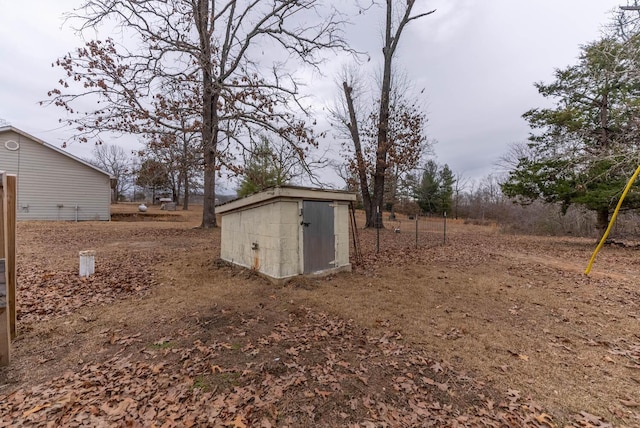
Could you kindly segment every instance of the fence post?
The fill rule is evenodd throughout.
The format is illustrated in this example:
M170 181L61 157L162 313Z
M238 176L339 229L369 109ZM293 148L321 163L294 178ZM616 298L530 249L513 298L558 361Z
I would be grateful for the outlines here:
M416 214L415 225L415 247L417 250L418 246L418 224L419 214Z
M10 338L14 340L17 336L16 299L16 286L17 282L16 273L16 231L17 209L17 175L6 174L6 186L5 190L6 198L6 215L5 219L6 241L6 268L7 300L9 311Z
M379 254L380 248L380 234L381 216L380 209L378 205L376 208L376 254Z
M446 244L446 233L447 215L445 210L444 215L444 220L443 237L443 244Z
M0 266L0 366L7 366L10 362L10 313L7 285L5 272L6 268L7 239L6 218L7 209L6 204L6 174L0 171Z

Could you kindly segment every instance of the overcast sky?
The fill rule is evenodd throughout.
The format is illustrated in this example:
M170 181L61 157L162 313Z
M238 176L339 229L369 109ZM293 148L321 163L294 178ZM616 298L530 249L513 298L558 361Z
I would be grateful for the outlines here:
M545 104L533 86L535 81L550 81L554 68L562 68L576 61L580 46L598 38L613 9L626 4L626 0L417 0L420 10L437 9L436 13L410 24L403 36L396 63L406 70L418 90L424 88L429 121L428 136L436 141L435 154L439 163L447 163L455 172L476 180L492 172L495 163L512 142L527 140L528 128L521 116L526 110ZM74 132L57 122L63 113L61 108L40 106L38 102L46 98L47 91L55 87L61 70L51 67L52 62L83 43L62 20L63 12L70 11L81 2L77 0L32 0L28 2L0 0L0 117L12 125L59 147ZM372 59L368 64L371 68L380 64L382 9L376 9L364 16L357 16L347 30L346 36L357 50L369 52ZM323 70L325 77L315 76L310 89L317 97L316 106L330 105L336 94L333 73L341 68L347 59L340 57L331 58ZM92 145L73 143L66 149L77 156L90 157ZM118 141L129 148L134 140L125 138ZM326 142L337 152L340 147L328 138ZM343 185L336 179L334 185Z

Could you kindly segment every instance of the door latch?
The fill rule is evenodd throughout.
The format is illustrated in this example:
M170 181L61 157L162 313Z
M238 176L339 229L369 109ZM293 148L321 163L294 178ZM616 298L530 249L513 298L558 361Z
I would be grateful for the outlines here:
M307 222L301 221L301 223L299 223L305 227L309 227L310 223L311 222Z

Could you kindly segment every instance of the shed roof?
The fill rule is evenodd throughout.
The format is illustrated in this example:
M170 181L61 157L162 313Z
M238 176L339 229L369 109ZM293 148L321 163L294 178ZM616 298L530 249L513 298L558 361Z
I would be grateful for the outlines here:
M270 200L283 198L290 199L319 200L346 201L356 201L356 197L355 193L339 190L303 187L295 186L275 186L243 198L232 200L220 205L216 206L216 213L219 214L227 213L261 204Z
M44 146L52 150L70 158L80 163L101 173L113 178L111 174L95 166L88 162L65 151L42 140L19 129L10 125L6 126L0 127L0 134L6 132L13 132Z

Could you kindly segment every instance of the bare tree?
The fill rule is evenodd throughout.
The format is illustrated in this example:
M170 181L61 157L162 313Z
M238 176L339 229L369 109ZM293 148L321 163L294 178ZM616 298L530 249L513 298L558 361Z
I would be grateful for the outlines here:
M531 148L527 142L520 141L509 144L507 152L501 156L496 163L497 170L501 173L507 173L517 167L519 163L522 159L530 159L535 157L535 151Z
M393 80L392 85L387 140L387 161L384 202L390 206L390 218L395 219L395 204L397 200L399 182L410 172L417 168L423 157L431 153L432 142L428 141L425 131L427 120L426 115L417 97L413 99L409 94L414 93L413 89L405 75L396 73ZM371 149L372 155L376 152L372 148L377 147L378 125L379 121L376 113L371 115L366 133L370 142L368 145ZM375 164L371 159L371 165Z
M460 201L463 196L463 193L469 184L469 178L465 177L462 171L454 174L453 191L453 200L454 218L458 220L459 213L459 209Z
M288 143L281 139L270 138L265 135L258 135L258 141L252 141L249 150L243 153L244 163L240 176L241 178L238 196L243 197L267 187L289 184L301 184L305 181L318 185L322 185L318 178L317 171L322 169L328 165L326 153L316 159L312 154L306 153L302 156L296 153L291 153Z
M132 160L130 155L120 146L109 144L100 144L95 146L92 152L93 157L88 160L91 164L109 173L113 178L114 182L112 185L112 203L117 203L121 195L131 188L132 184Z
M425 129L427 118L417 99L411 100L412 89L405 79L401 79L401 83L392 86L386 149L387 155L385 174L384 202L391 205L392 216L397 197L398 183L410 172L417 167L423 156L429 153L432 143L427 140ZM377 111L370 111L368 115L364 115L363 108L356 104L363 92L354 90L352 85L343 85L345 98L343 103L338 102L331 112L332 119L346 131L350 143L343 143L342 155L347 160L347 166L351 171L349 179L356 178L367 217L366 227L372 227L376 225L374 205L372 201L371 186L377 160L379 120ZM352 74L349 78L354 79Z
M96 30L116 24L130 41L119 46L113 39L88 41L85 46L56 61L67 76L60 80L60 86L50 92L50 103L63 107L69 114L67 122L78 127L78 139L86 139L104 131L149 134L159 127L182 132L201 132L205 195L202 227L215 227L215 176L223 167L237 172L236 156L257 132L276 134L288 142L291 152L302 153L305 147L317 145L314 134L302 116L307 113L299 94L299 83L286 66L287 58L297 58L307 65L317 67L322 60L321 52L325 49L347 49L340 30L342 20L338 13L324 7L321 0L85 0L84 4L72 17L81 20L79 31ZM92 111L87 111L77 103L81 97L101 103ZM260 49L269 50L269 62L260 55Z
M174 202L178 203L182 200L183 210L188 210L189 204L189 196L195 184L202 180L202 146L199 132L188 132L185 130L152 134L146 144L146 149L139 153L141 158L157 160L165 165L171 184Z
M344 153L353 152L348 161L348 165L352 173L348 175L351 181L357 179L362 199L362 203L366 213L366 227L371 227L376 223L373 219L373 209L368 177L370 165L366 162L361 138L360 123L364 121L361 97L364 91L363 79L354 68L344 68L340 77L342 81L341 85L344 97L336 101L334 108L330 113L332 120L345 129L348 137L353 145L351 150L348 145L343 144ZM355 184L345 180L348 186Z
M624 40L628 40L640 32L640 2L637 0L633 0L626 6L622 6L612 11L612 21L606 29L609 34Z
M346 163L340 161L334 160L329 161L329 165L338 177L344 181L345 185L343 189L347 191L352 192L358 193L358 196L360 196L359 191L359 181L353 169ZM357 199L359 204L362 202L361 199Z
M276 137L270 139L271 157L272 163L277 174L278 182L282 183L303 184L307 183L322 186L323 184L319 176L319 171L323 170L328 164L328 160L326 156L326 150L322 153L311 153L307 150L300 156L301 153L291 152L289 146L285 140Z
M397 146L394 142L392 129L390 123L392 108L392 84L393 60L403 31L410 22L432 14L435 10L422 13L412 14L415 0L408 0L401 2L393 0L385 0L386 8L383 47L383 64L379 98L377 99L378 111L374 113L375 123L375 142L374 161L371 167L371 173L373 185L371 195L367 170L366 156L361 136L362 127L358 122L356 107L356 100L357 94L352 83L354 79L342 81L342 89L346 105L347 119L343 123L349 130L354 147L354 163L357 168L366 216L366 227L383 227L382 222L376 220L376 213L383 210L385 187L385 178L391 165L390 158L394 156L393 149ZM419 111L413 109L412 120L419 120L421 116ZM394 5L401 9L394 11Z
M145 197L150 193L151 199L151 203L156 204L156 197L158 193L164 194L171 190L172 185L170 175L166 164L154 158L147 153L138 159L138 164L135 170L135 184L141 188Z

